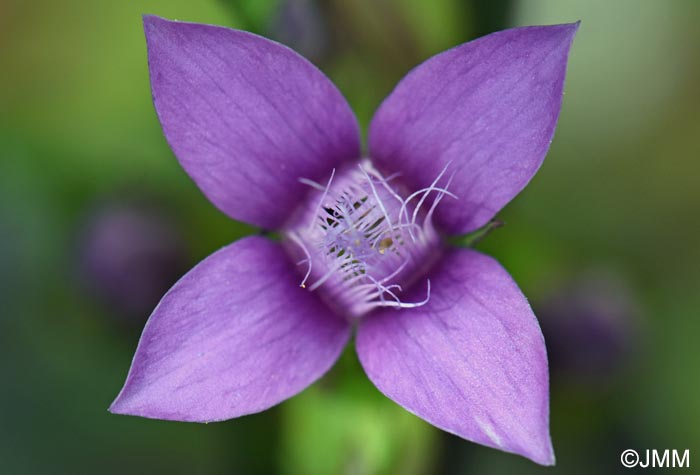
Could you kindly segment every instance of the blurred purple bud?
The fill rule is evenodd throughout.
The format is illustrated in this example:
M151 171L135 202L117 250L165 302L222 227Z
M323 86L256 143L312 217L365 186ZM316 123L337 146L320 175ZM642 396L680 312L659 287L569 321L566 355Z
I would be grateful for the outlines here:
M607 272L596 271L584 274L560 288L535 307L547 344L551 371L563 378L579 381L605 383L625 369L635 345L639 308L629 288L621 278Z
M174 284L189 266L189 255L182 233L160 209L134 201L114 201L99 206L86 221L81 233L79 256L80 272L89 291L96 297L108 305L113 312L135 322L141 322L147 318L165 291Z
M269 28L269 36L274 39L292 48L307 58L313 61L320 61L326 52L327 36L322 13L313 0L281 0L276 11L273 13Z

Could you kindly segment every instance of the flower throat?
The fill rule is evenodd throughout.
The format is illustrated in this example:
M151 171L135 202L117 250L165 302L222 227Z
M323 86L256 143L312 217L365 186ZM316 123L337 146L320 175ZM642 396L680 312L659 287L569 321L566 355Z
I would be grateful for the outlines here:
M407 194L398 181L398 175L384 177L366 161L356 166L332 172L325 186L304 178L299 180L314 189L284 233L289 251L295 259L303 274L300 286L321 295L333 308L351 318L360 316L377 307L409 308L424 305L430 299L430 281L425 279L425 292L416 300L403 300L404 290L418 281L440 252L440 239L432 224L433 211L445 195L454 196L447 190L449 179L443 188L438 185L445 173L444 169L429 187Z

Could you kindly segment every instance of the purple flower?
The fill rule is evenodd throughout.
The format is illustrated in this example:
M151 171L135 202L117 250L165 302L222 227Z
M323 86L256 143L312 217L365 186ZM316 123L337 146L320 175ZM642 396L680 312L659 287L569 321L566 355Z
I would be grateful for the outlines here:
M548 338L551 371L558 375L559 382L581 383L587 388L599 390L624 379L619 377L628 369L638 343L638 325L641 309L626 281L622 277L607 269L591 269L566 282L535 306L540 316L544 335Z
M156 304L163 292L167 290L188 266L188 250L181 231L158 206L149 205L145 200L132 198L111 199L97 206L83 225L80 235L79 269L87 290L117 312L118 316L129 322L143 324L144 314Z
M495 260L471 249L449 247L445 238L473 231L484 225L527 184L541 164L551 141L560 107L568 52L578 24L519 28L496 33L439 54L408 74L379 108L370 126L367 158L362 159L357 122L342 95L318 69L286 47L244 31L144 17L154 103L167 140L182 165L214 205L233 218L280 233L279 243L261 236L244 238L214 253L185 275L163 298L146 325L124 388L110 408L111 412L182 421L217 421L262 411L302 391L332 367L355 326L357 353L368 376L386 396L435 426L472 441L522 455L542 464L555 463L548 427L548 370L544 341L536 319L518 286Z

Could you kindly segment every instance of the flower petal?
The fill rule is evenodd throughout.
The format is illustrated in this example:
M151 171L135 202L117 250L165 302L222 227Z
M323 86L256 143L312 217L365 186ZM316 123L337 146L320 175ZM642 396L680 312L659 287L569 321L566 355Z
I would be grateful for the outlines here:
M359 131L354 115L338 90L316 67L287 47L247 32L206 25L171 21L153 16L144 16L144 26L148 47L149 66L154 103L167 140L184 168L212 203L233 218L269 229L279 229L308 188L298 179L326 180L332 168L344 162L359 158Z
M299 278L286 255L278 244L261 237L248 237L228 246L209 256L181 279L164 297L149 319L136 352L125 386L110 408L111 412L160 419L203 422L227 419L264 410L298 393L324 374L338 357L349 336L349 324L330 312L313 294L294 285Z
M457 47L431 58L408 74L379 108L370 126L369 135L370 156L384 173L401 172L404 180L415 189L427 187L446 166L449 174L455 173L450 189L460 199L443 201L436 211L436 222L444 231L456 234L470 232L483 226L529 182L542 162L552 139L561 104L568 53L578 24L518 28L495 33Z
M549 407L547 358L544 341L536 319L525 298L509 275L494 259L472 250L453 250L433 273L431 280L433 292L426 306L398 311L386 310L369 316L359 326L356 351L367 374L380 391L409 411L442 429L474 442L525 456L540 464L551 465L554 459L548 427ZM410 298L420 299L425 289L418 287Z

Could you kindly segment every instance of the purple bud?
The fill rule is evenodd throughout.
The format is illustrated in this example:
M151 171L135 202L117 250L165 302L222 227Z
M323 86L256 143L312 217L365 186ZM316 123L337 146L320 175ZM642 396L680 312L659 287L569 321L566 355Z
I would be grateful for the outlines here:
M184 272L189 264L188 253L181 231L156 207L132 200L128 201L113 201L100 205L86 221L81 233L79 254L80 271L88 290L118 314L134 321L145 320L156 305L162 295Z
M629 289L621 279L608 273L598 271L585 274L560 288L535 308L540 320L547 344L551 370L566 378L604 383L620 373L624 368L634 347L637 320L639 311Z
M282 0L272 18L269 31L272 38L291 47L306 57L312 60L321 60L325 52L325 46L328 42L322 14L313 0Z

